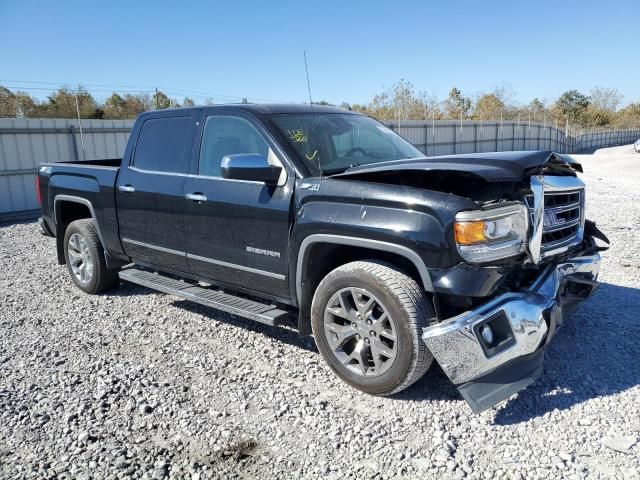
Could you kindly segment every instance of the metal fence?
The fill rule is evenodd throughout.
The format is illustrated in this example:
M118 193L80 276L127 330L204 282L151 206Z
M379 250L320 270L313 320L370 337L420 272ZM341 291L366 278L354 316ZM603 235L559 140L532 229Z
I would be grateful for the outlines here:
M576 153L587 149L631 143L640 138L640 130L602 131L569 135L562 129L539 123L463 121L407 121L384 123L409 141L427 155L442 155L502 151L531 150L548 150L560 153Z
M82 133L77 120L59 119L29 119L1 118L0 123L0 220L34 216L38 208L35 195L35 174L38 163L45 161L49 162L115 158L122 157L132 125L132 120L82 120ZM552 126L534 123L462 121L403 121L384 123L404 137L427 155L442 155L497 151L528 150L550 150L562 153L577 152L587 149L630 143L640 138L640 130L595 132L577 135L566 135L564 131Z
M35 174L38 163L46 161L54 162L94 159L119 158L123 154L133 122L129 120L82 120L82 134L77 120L59 119L34 119L0 118L0 220L32 216L38 208L35 195Z

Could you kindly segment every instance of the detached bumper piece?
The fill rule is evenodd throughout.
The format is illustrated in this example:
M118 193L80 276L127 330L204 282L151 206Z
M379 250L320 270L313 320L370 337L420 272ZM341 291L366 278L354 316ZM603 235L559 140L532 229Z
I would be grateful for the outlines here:
M469 311L423 330L423 340L445 372L475 413L479 413L508 398L535 381L542 373L544 349L562 323L565 314L596 291L600 260L599 253L578 256L546 268L527 290L502 294L474 310Z

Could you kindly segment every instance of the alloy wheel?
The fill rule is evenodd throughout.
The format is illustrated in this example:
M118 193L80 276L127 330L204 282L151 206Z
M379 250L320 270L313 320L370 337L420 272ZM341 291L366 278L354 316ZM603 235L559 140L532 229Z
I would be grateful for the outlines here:
M392 365L397 355L397 331L396 326L390 314L382 302L369 292L361 288L349 287L340 290L333 294L326 305L324 317L324 334L333 354L345 367L356 374L368 376L376 376L384 374Z
M78 233L74 233L69 238L67 251L69 264L76 279L83 284L87 284L92 281L94 270L94 262L88 245L85 239Z

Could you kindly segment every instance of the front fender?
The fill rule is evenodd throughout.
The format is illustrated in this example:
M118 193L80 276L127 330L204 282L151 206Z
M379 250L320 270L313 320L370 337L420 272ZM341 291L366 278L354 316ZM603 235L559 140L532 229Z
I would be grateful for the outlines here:
M452 230L456 212L477 207L476 203L463 197L418 188L358 181L327 179L304 179L297 182L294 204L295 217L289 249L291 286L300 306L301 288L304 278L305 252L310 243L322 241L385 251L403 256L412 262L421 276L426 289L432 291L428 268L445 268L459 263L460 259L454 243Z

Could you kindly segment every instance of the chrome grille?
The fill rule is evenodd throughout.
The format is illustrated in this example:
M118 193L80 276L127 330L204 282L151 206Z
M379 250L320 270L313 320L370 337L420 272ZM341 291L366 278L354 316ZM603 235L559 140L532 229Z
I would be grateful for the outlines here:
M553 255L581 241L584 224L584 190L582 182L577 179L574 187L565 189L549 188L545 185L544 198L544 208L541 251L542 257ZM533 196L527 196L525 200L529 209L531 223L533 224L534 216L534 205Z

